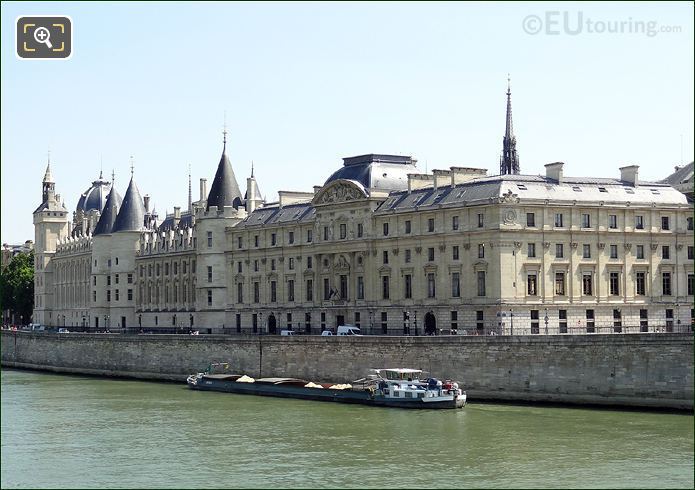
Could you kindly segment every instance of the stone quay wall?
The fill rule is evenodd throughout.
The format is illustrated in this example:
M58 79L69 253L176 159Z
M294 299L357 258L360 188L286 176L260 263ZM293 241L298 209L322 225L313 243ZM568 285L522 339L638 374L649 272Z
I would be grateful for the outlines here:
M269 336L175 335L63 334L1 331L1 358L3 366L71 373L184 382L187 375L204 370L210 362L230 362L231 371L257 377L296 377L314 381L350 382L367 374L369 368L410 367L422 369L439 378L458 380L469 395L469 401L489 400L646 407L693 410L693 334L671 334L508 336L374 337Z

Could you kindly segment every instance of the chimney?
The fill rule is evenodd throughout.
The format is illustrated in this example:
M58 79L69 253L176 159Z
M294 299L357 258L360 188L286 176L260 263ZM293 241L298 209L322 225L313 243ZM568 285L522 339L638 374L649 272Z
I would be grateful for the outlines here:
M434 176L426 174L408 174L408 192L419 189L429 187L434 185Z
M145 195L143 199L144 201L145 213L149 213L150 196L149 195Z
M181 210L180 206L175 206L174 209L173 217L173 221L175 228L179 224L181 216Z
M434 187L435 190L442 186L450 185L451 181L451 170L445 170L433 169Z
M558 184L563 184L563 170L564 162L555 162L551 163L545 165L546 171L546 178L556 180Z
M207 199L207 179L201 177L200 182L200 200L203 201Z
M487 174L487 169L482 168L462 167L450 167L451 177L451 183L452 187L458 184L462 183L479 178L485 177Z
M627 183L632 184L633 188L638 186L638 175L639 165L629 165L631 166L620 167L621 175L620 180Z

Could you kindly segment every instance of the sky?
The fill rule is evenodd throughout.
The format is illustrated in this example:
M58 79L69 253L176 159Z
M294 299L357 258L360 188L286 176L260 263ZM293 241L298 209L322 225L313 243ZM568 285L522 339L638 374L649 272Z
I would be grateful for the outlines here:
M343 157L372 153L413 155L420 171L457 166L483 167L497 175L505 121L507 74L511 76L514 127L522 174L544 174L544 164L563 160L567 176L619 177L619 166L640 164L640 179L659 180L693 158L693 7L691 2L581 3L410 3L40 2L1 2L0 61L1 77L1 242L20 243L34 238L32 211L41 203L41 184L49 153L56 187L72 216L79 197L103 169L105 177L115 172L117 190L124 196L130 175L130 155L134 162L134 177L142 195L149 194L161 218L175 206L187 207L189 163L196 201L200 177L211 183L221 154L224 121L228 130L227 150L242 191L253 162L258 185L268 201L277 200L277 190L311 191L341 166ZM69 60L20 60L15 53L15 22L19 15L70 15L74 29L73 54Z

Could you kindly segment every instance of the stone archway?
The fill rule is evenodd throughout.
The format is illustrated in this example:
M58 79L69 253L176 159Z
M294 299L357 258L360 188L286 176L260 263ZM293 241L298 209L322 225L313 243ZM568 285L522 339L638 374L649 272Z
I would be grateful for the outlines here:
M429 311L425 316L424 323L425 335L436 335L436 318L432 311Z
M272 312L268 318L268 333L271 334L276 334L277 330L276 319Z

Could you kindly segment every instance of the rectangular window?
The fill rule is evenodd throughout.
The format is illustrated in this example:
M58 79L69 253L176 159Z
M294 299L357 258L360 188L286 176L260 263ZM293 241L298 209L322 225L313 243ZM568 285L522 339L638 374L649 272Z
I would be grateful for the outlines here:
M527 256L530 258L535 258L536 256L536 252L535 243L528 243L528 244Z
M434 248L428 248L428 261L434 261L435 259L435 255Z
M128 289L127 292L127 299L128 301L132 301L133 299L133 289Z
M119 284L119 274L115 274L114 279L115 277L115 284Z
M235 315L236 331L237 333L241 333L242 328L241 323L241 314L237 314Z
M274 303L277 301L277 282L272 280L270 284L271 288L271 294L270 301Z
M311 314L310 312L306 312L305 315L305 329L306 333L311 333Z
M478 258L484 258L485 256L484 244L478 244Z
M644 223L643 216L639 215L638 215L636 216L635 217L635 229L644 229Z
M385 336L388 332L388 316L387 312L381 312L381 322L382 332Z
M243 265L242 261L238 261L237 264L237 272L241 274L243 271ZM211 278L210 273L210 272L212 268L210 267L208 267L208 273ZM211 280L212 279L209 279L209 283Z
M554 226L558 228L562 228L563 226L563 214L561 213L556 213L555 215L555 219Z
M253 263L253 268L254 272L258 272L259 270L259 262L256 258Z
M357 237L359 238L363 237L363 225L362 223L358 223L357 226Z
M294 302L295 298L294 291L294 280L288 280L287 285L287 301L290 302Z
M411 299L412 297L412 275L408 274L404 275L404 298L407 299Z
M254 247L258 248L259 246L259 237L260 236L256 235L254 237Z
M559 333L564 334L562 333L567 333L567 310L561 309L559 311L558 309L559 329Z
M325 312L321 312L320 318L321 322L321 326L322 332L325 328L326 324L326 314Z
M531 323L530 321L531 329L531 334L538 334L540 333L539 324L540 326L539 317L539 310L530 310L530 317Z
M591 258L591 248L590 244L584 244L583 247L583 258Z
M389 280L389 276L383 276L382 279L382 298L385 299L389 299L390 294Z
M610 295L617 296L620 294L619 291L619 273L617 272L610 272L609 275L609 289Z
M288 231L288 243L290 244L294 244L294 232L290 231L289 233Z
M670 221L669 217L661 217L661 221L662 225L661 226L662 230L670 230Z
M260 283L258 282L254 282L253 285L253 299L254 303L259 303L260 301Z
M312 243L313 239L313 230L309 229L307 231L307 240L306 238L307 243Z
M556 258L564 258L564 249L563 244L556 244Z
M622 331L622 319L621 310L619 309L614 309L613 311L614 327L614 332L617 333L621 333Z
M238 236L237 240L238 244L237 242L238 249L242 249L243 248L243 244L242 237L240 236Z
M276 270L276 261L275 259L271 259L271 269L272 271Z
M476 328L478 332L478 333L482 333L484 330L484 311L480 310L476 311Z
M636 259L644 259L644 246L642 245L636 245Z
M613 259L617 259L618 257L618 247L619 246L611 244L609 249L610 251L610 258Z
M535 221L535 213L526 213L527 228L528 227L534 227L536 226Z
M665 296L669 296L672 294L671 283L671 273L669 272L666 272L662 273L662 285L663 295Z
M347 235L346 224L342 223L339 225L339 229L340 239L346 239Z
M211 283L213 279L213 275L212 266L208 266L207 269L207 282ZM240 267L242 265L241 261L239 261L238 263Z
M411 232L411 222L410 220L406 220L405 223L405 234L410 234Z
M292 257L291 256L288 260L288 269L290 270L294 270L294 258Z
M459 260L459 246L452 246L452 260Z
M212 248L213 244L213 233L210 231L208 231L207 234L207 244L208 248Z
M382 263L384 264L388 264L388 251L383 251L382 254Z
M460 274L457 272L453 273L452 274L452 297L456 298L460 297Z
M689 260L693 260L695 257L695 247L691 246L688 246L687 249L687 259Z
M207 305L210 306L212 305L212 300L213 296L212 294L212 290L207 290Z
M411 261L411 250L406 248L404 258L405 263L410 263Z
M427 274L428 294L428 298L435 298L436 296L435 283L435 277L434 273L429 273Z
M109 274L107 277L107 286L110 286L111 284L111 277Z
M458 327L458 312L456 311L450 311L450 325L452 332L450 333L455 334L458 332L456 332Z
M119 301L120 297L120 296L119 292L120 293L119 289L116 289L115 292L115 301Z
M687 295L689 296L693 296L695 289L695 274L688 274L687 277Z
M646 294L646 273L641 271L636 273L636 295L642 295L642 296Z
M590 214L582 214L582 228L590 228L591 225Z
M329 227L325 226L323 228L323 239L324 241L328 241L329 239Z
M307 279L306 282L306 301L308 302L312 302L313 300L313 280L311 279Z
M363 276L358 276L357 279L357 299L363 300L364 298L364 280Z
M427 226L428 232L434 232L435 228L434 223L435 223L434 218L429 218L427 222L428 223Z
M271 236L271 246L275 246L277 242L277 237L276 233L272 233Z
M484 216L482 213L478 213L477 216L477 222L478 228L483 228L484 226Z
M666 331L668 332L672 332L673 330L673 309L667 309L665 310L666 322Z
M329 300L331 296L330 283L329 279L324 277L323 282L323 299L325 300Z
M617 229L617 215L609 215L609 229Z
M243 302L243 283L237 283L237 303L242 304Z
M670 259L670 247L668 246L662 246L662 259Z
M478 271L477 274L477 290L478 296L486 296L485 271Z
M694 221L693 217L688 217L687 220L687 230L688 230L692 231L694 228Z
M537 275L535 274L528 274L527 279L527 295L532 296L536 296L537 294Z
M92 293L93 298L93 302L96 302L97 300L97 293L96 291L92 291L93 295Z
M561 296L565 296L565 272L555 272L555 295Z
M587 333L594 333L595 331L595 322L594 311L593 309L589 309L587 310L586 311L586 329Z
M286 314L287 328L290 330L292 330L292 313L288 313Z
M646 309L640 309L639 311L640 323L640 332L648 332L648 310Z
M389 232L389 225L386 221L382 226L383 230L383 236L388 236Z
M308 256L307 259L307 269L312 269L313 265L313 258L312 256Z
M452 219L452 230L455 231L459 230L459 216L453 216Z
M583 273L582 276L582 294L586 296L593 296L593 274L589 273Z

